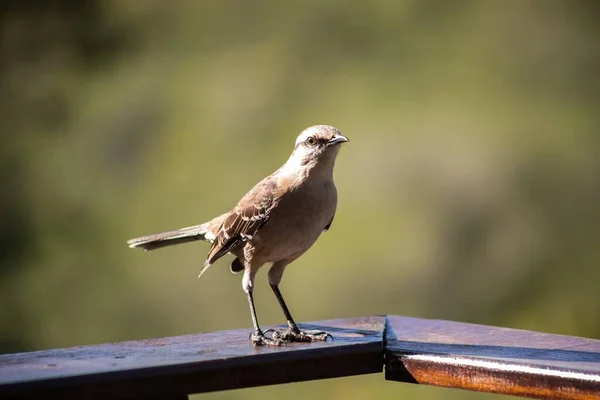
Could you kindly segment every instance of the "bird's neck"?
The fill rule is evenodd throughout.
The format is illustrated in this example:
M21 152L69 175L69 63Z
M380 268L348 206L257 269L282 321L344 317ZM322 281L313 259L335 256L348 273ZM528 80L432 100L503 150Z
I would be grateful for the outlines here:
M308 180L313 180L317 181L333 179L333 172L336 156L335 152L329 152L322 155L318 160L314 159L307 159L293 154L281 168L279 172L283 175L293 180L295 184L299 185Z

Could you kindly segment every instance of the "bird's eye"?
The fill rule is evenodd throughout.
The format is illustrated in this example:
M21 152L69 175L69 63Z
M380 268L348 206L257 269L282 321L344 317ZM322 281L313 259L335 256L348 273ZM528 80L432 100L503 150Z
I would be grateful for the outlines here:
M310 146L315 146L317 142L315 138L311 136L310 136L306 139L306 143Z

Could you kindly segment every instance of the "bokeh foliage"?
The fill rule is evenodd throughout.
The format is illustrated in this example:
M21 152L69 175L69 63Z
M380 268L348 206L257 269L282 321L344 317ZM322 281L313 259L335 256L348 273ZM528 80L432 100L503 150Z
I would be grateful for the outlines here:
M281 287L298 321L388 313L456 320L600 338L600 178L600 55L597 1L308 1L298 2L184 1L4 1L0 5L0 116L2 122L0 224L0 353L245 327L251 324L238 277L228 274L228 260L221 261L199 281L195 279L207 248L200 243L145 254L127 249L126 238L199 223L231 207L245 191L284 161L299 130L319 122L335 125L352 140L341 152L336 172L340 203L333 229L287 271ZM372 376L219 393L206 396L217 398L271 396L349 398L409 396L483 398L489 395L385 383ZM256 294L259 317L263 324L282 323L280 310L261 273Z

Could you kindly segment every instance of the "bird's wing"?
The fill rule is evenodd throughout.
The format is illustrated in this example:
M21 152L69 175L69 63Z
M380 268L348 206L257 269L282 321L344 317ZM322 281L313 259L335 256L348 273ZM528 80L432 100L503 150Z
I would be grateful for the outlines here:
M222 223L216 233L216 237L207 257L206 264L212 264L235 247L248 240L251 240L256 233L268 222L270 212L277 205L276 185L276 181L269 177L258 184L243 197L232 211L224 218Z

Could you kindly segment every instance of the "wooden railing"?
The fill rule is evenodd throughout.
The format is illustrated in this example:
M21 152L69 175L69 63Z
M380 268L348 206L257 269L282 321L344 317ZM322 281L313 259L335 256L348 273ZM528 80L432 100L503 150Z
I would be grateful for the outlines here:
M382 372L385 366L385 380L397 381L541 398L600 399L600 340L589 339L445 321L391 316L368 317L300 324L302 329L327 331L333 335L334 341L314 343L295 343L280 347L252 347L248 345L248 329L24 353L0 355L0 398L19 399L60 398L106 399L127 398L162 399L186 399L188 394L275 384Z

